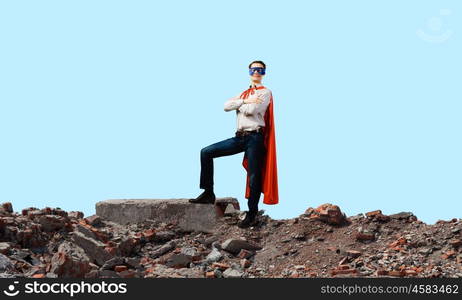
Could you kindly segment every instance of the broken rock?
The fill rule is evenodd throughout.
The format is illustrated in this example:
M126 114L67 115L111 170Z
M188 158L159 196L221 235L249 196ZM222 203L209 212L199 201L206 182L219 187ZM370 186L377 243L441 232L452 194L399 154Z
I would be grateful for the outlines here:
M10 243L4 242L0 242L0 253L4 254L8 254L9 250L11 247Z
M64 241L59 247L57 252L53 256L51 260L51 267L50 272L55 274L59 277L84 277L85 274L90 271L90 263L89 259L83 250L79 247L70 243L71 242Z
M82 248L90 259L90 260L95 262L100 266L113 257L109 252L105 250L105 244L92 238L88 237L81 233L75 231L72 235L73 241Z
M341 212L340 208L336 205L330 204L331 203L327 203L320 206L315 209L308 209L305 213L305 214L309 214L309 218L313 219L317 219L326 223L334 225L340 225L344 223L346 219L346 218L345 214Z
M243 249L248 250L258 250L263 249L259 246L248 242L248 241L240 239L229 239L227 240L221 244L221 248L226 251L236 255L237 254Z
M88 225L89 224L93 226L98 226L102 224L101 218L97 215L93 215L91 216L90 216L84 219L87 221Z
M227 268L223 273L223 277L226 278L240 278L242 277L244 273L238 270L231 268Z
M14 270L14 266L12 262L8 257L3 254L0 253L0 272L12 271Z
M84 216L83 212L77 211L70 211L68 214L69 218L82 219Z
M117 256L112 258L107 261L102 265L101 270L113 270L115 266L125 264L125 260L123 257Z
M356 234L356 239L360 241L370 241L375 239L375 235L373 231L372 233L372 230L366 228L360 227L359 226L358 231Z
M176 247L176 243L173 241L169 241L169 242L163 245L151 253L150 252L150 257L152 258L156 258L160 256L165 254L170 251Z
M213 232L217 226L218 217L215 205L191 204L188 199L179 198L181 199L114 199L98 202L96 205L96 214L106 220L112 221L121 224L125 224L143 222L148 219L166 223L174 223L184 231L189 232L194 231ZM225 198L217 198L216 203L222 203ZM237 199L233 198L228 199L238 203Z
M7 213L13 213L13 207L11 202L6 202L1 204L1 210L2 210Z
M205 259L206 262L209 263L213 263L218 261L222 259L223 256L219 250L215 248L214 247L210 253L209 253Z
M166 265L169 267L176 268L183 268L188 266L192 261L192 260L191 256L183 254L184 253L178 253L180 254L175 254L171 255L167 261Z
M41 224L44 231L50 232L54 231L58 231L62 229L66 226L66 221L63 217L56 215L41 215L38 220L40 224Z
M152 241L157 243L166 242L172 240L175 236L176 234L172 231L158 231L160 232L156 232L152 238Z

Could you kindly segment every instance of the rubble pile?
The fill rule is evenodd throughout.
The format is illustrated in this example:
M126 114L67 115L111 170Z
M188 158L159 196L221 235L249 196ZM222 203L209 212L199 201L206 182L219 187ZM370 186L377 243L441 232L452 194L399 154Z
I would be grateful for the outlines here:
M462 219L439 220L434 224L425 224L408 211L386 216L379 210L348 217L337 206L328 203L315 208L309 208L301 215L292 219L274 220L260 211L256 225L242 230L235 225L244 214L230 205L225 209L214 232L185 231L174 223L166 223L150 219L123 225L106 220L96 215L85 217L82 212L75 211L67 212L59 208L28 208L19 213L14 212L12 204L8 202L0 206L0 277L54 278L59 277L99 278L118 277L125 278L138 277L147 278L160 277L197 278L312 277L462 277Z

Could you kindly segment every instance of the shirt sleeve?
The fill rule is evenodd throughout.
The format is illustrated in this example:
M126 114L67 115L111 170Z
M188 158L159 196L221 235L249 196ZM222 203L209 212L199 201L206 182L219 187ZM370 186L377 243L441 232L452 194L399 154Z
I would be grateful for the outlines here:
M224 104L224 111L229 112L227 111L236 110L244 104L244 99L241 99L239 98L240 94L238 95L233 97L227 100Z
M270 101L271 92L269 91L268 91L260 94L259 95L261 99L262 97L263 101L262 103L254 103L244 104L240 106L238 110L246 115L251 115L260 113L264 113L268 106Z

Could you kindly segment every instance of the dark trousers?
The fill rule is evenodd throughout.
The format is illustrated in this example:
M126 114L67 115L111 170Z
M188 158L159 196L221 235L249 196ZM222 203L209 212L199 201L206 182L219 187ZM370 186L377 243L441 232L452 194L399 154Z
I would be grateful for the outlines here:
M264 143L264 133L260 132L253 132L245 136L236 136L210 145L202 149L200 154L201 160L200 189L213 189L214 182L213 179L213 158L232 155L245 151L245 155L248 160L248 170L250 190L250 195L248 201L248 207L250 212L258 213L258 204L262 188L262 170L266 149Z

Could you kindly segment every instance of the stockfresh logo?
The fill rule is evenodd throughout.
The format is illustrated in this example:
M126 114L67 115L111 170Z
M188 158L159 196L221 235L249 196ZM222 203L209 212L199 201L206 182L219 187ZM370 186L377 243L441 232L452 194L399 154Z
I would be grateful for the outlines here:
M39 282L37 281L25 283L22 289L18 288L19 281L15 281L11 284L9 284L7 288L2 292L7 296L12 297L16 296L21 292L24 294L61 294L68 295L72 297L79 294L127 294L127 283L114 283L102 281L103 282L87 282L83 281L77 282Z
M423 40L430 43L442 43L448 40L453 34L453 30L449 28L445 28L445 21L453 12L449 9L440 9L438 15L429 18L426 23L426 29L417 29L417 36Z
M16 284L20 283L18 282L20 281L14 281L14 283L9 285L8 286L7 290L4 290L3 293L8 296L16 296L21 292L18 290L16 290Z

